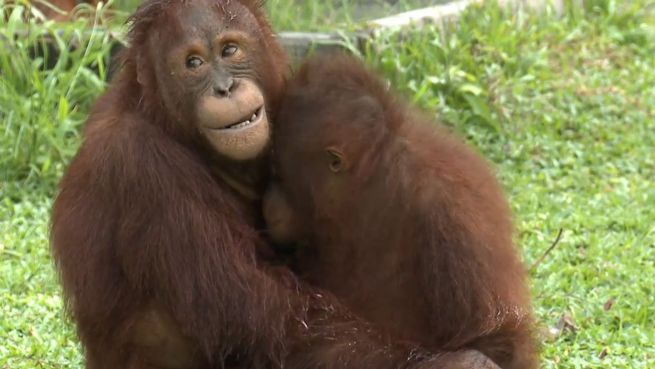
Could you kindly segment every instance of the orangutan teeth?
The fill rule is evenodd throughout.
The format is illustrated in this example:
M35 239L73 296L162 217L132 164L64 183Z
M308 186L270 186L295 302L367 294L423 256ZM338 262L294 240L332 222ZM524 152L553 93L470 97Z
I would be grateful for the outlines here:
M241 122L230 125L223 128L221 129L238 129L246 127L256 122L259 117L260 117L262 111L262 107L252 114L252 116L248 119Z
M233 125L232 125L228 128L233 129L242 128L251 124L253 122L250 120L246 120L246 121Z

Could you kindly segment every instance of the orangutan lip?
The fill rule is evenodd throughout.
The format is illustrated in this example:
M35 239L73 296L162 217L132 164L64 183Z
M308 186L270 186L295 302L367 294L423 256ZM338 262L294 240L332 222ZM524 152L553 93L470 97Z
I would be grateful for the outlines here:
M217 128L219 130L232 130L245 128L257 123L261 120L263 109L263 104L253 112L249 117L245 117L239 121L228 125L223 127Z

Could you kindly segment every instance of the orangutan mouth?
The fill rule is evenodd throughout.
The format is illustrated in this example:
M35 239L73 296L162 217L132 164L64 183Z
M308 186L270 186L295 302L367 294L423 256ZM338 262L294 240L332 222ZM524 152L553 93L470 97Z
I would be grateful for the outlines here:
M264 106L263 105L258 108L248 117L243 118L239 121L220 128L218 129L225 130L242 129L251 126L260 122L263 115Z

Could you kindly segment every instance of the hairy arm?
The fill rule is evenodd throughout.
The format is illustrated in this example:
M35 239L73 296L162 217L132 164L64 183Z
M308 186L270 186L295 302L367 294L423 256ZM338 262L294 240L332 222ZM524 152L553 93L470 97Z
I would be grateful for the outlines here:
M60 271L70 310L77 322L81 339L100 367L115 367L129 350L124 348L131 320L153 302L167 311L210 361L220 362L228 357L235 357L251 367L270 367L270 363L284 361L287 368L323 367L328 368L394 368L420 366L457 368L465 359L465 367L479 367L468 364L470 354L459 357L443 356L428 358L409 344L392 344L346 311L331 297L315 293L289 279L275 277L256 259L255 248L261 239L252 226L246 222L239 203L210 174L205 164L189 150L137 117L114 119L94 116L86 132L85 141L61 183L61 190L53 209L52 232L53 252Z

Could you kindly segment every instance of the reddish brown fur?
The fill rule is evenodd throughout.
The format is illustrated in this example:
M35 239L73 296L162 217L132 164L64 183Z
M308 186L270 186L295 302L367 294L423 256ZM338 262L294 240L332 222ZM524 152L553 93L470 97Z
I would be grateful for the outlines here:
M259 179L265 161L238 163L218 159L196 132L190 112L193 94L165 84L167 76L162 61L169 51L166 46L184 36L189 26L180 23L181 7L207 6L205 14L214 14L217 23L226 22L258 35L249 41L258 43L258 53L250 65L252 75L264 92L268 107L275 107L275 99L280 95L287 63L256 1L178 0L145 0L132 19L131 46L125 50L123 69L106 93L98 100L86 124L84 140L60 184L60 192L53 207L51 236L53 252L61 277L68 308L75 321L86 356L88 368L152 368L148 332L138 331L143 324L153 326L153 335L180 335L198 349L193 367L204 368L236 365L247 368L344 368L489 368L474 350L430 357L410 344L393 344L349 313L330 296L313 291L293 279L286 270L274 274L255 251L264 244L254 227L256 206L214 173L213 167ZM256 25L234 18L244 4L256 17ZM164 345L179 345L183 351L187 345L166 337ZM171 319L155 317L158 312ZM154 312L154 324L147 318Z
M330 291L355 312L388 331L403 338L418 340L431 349L475 348L487 355L503 368L536 368L535 347L532 339L529 300L524 280L524 270L512 242L512 229L508 205L489 165L457 138L394 97L380 81L360 64L346 57L325 57L306 62L290 85L282 106L274 134L274 161L280 177L280 188L305 233L305 248L298 263L302 275L315 285ZM341 171L335 172L334 157L327 153L328 148L341 154Z

